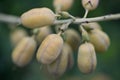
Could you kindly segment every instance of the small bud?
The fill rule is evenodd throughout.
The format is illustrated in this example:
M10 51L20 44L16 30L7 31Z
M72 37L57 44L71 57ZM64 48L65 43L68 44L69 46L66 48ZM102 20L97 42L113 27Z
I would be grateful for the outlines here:
M65 11L70 9L73 3L73 0L54 0L53 4L55 8L58 6L60 6L62 11Z
M96 30L91 30L93 31L89 32L90 41L94 46L96 51L101 52L105 52L108 48L110 44L110 40L107 34L104 32L100 30L94 29Z
M53 75L57 77L61 76L62 75L63 75L66 70L68 62L68 57L70 53L69 49L67 48L69 48L67 44L63 44L65 45L63 47L60 55L59 58L55 59L57 60L55 61L49 65L48 66L48 71Z
M81 72L85 73L89 73L95 70L97 62L96 58L95 49L94 51L94 46L90 43L83 43L85 44L81 44L79 48L78 55L78 60L77 58L78 62L78 68L79 68Z
M22 24L27 27L30 28L36 28L45 26L52 25L54 23L55 19L55 14L52 12L53 11L48 8L36 8L31 10L30 10L26 12L23 14L22 13L21 20Z
M81 42L82 41L80 36L78 32L73 29L68 29L64 32L65 38L65 42L66 42L71 46L74 51L76 51L78 48Z
M76 19L76 18L67 12L65 11L63 11L60 13L63 18L70 18L74 20Z
M67 12L63 11L62 13L61 11L61 15L65 18L69 18L70 16L68 15L71 15Z
M81 26L80 26L82 34L82 40L83 42L88 41L89 41L89 39L88 32Z
M25 37L25 39L24 37L13 51L12 55L12 59L15 64L20 67L23 67L27 65L31 60L36 49L36 44L35 40L31 37Z
M53 62L59 55L62 49L63 45L63 40L59 35L55 34L51 34L49 35L45 38L41 44L41 45L38 50L37 53L36 58L37 56L37 60L43 64L49 64Z
M46 37L53 32L52 31L50 28L51 27L46 26L44 27L40 28L39 27L38 32L35 38L38 44L40 44L45 38Z
M10 35L11 43L12 41L13 46L15 46L24 38L28 36L27 32L23 29L22 29L18 28L20 29L15 29Z
M82 0L82 4L85 9L88 10L93 10L97 8L99 1L100 0Z

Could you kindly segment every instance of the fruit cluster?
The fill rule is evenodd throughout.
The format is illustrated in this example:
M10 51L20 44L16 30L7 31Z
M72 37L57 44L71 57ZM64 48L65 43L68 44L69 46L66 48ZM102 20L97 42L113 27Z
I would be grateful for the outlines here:
M78 52L77 61L78 66L79 70L83 73L89 73L95 70L97 63L96 52L105 52L108 48L110 44L110 41L108 35L104 32L102 30L101 26L96 22L79 24L79 32L73 29L69 29L68 26L77 18L66 12L66 11L70 9L73 3L73 0L54 0L53 3L56 13L55 13L51 10L48 8L38 8L32 9L22 14L21 19L22 25L26 26L25 27L33 29L33 33L32 37L29 37L24 31L20 30L14 31L11 36L12 41L16 46L12 54L12 59L15 64L20 67L23 67L27 65L31 60L36 50L36 57L39 63L46 65L49 73L56 76L60 76L67 70L65 69L70 69L73 67L74 63L74 54L72 54L76 51ZM86 18L89 11L93 10L98 6L99 0L82 0L82 4L86 11L85 16L82 18ZM70 18L73 20L67 23L61 24L56 25L56 29L57 34L53 33L49 26L54 24L55 20L60 19L63 19ZM38 48L36 47L39 46Z

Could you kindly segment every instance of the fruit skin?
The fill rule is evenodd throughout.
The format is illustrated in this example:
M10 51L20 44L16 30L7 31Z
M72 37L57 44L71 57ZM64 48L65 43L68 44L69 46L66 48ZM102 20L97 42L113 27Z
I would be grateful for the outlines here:
M21 19L22 24L26 27L29 28L36 28L46 26L48 25L52 25L54 23L55 19L55 14L52 12L53 11L48 8L44 7L42 8L35 8L28 11L22 14Z
M49 73L50 73L55 76L59 77L59 76L63 75L67 68L68 64L68 58L70 53L68 44L64 44L64 45L61 52L60 56L52 63L47 66L48 68Z
M43 64L49 64L53 62L57 57L58 59L58 55L59 56L63 46L63 40L59 35L55 34L51 34L49 35L44 39L39 48L37 52L36 59L37 57L37 60Z
M96 29L92 30L89 32L90 43L91 42L94 46L96 51L99 52L104 52L109 48L110 42L109 36L104 32L100 30Z
M79 70L83 73L89 73L95 70L97 62L96 58L96 54L94 48L94 46L90 43L86 43L88 42L85 43L80 45L78 52L78 60L77 58L78 66Z
M37 45L35 41L32 37L26 37L24 38L23 38L20 42L15 48L13 51L12 55L12 59L14 63L15 64L20 67L23 67L27 65L31 60L33 56L36 49L36 45Z
M66 44L67 43L72 47L73 51L76 51L78 48L81 42L82 41L80 36L78 32L73 29L67 29L64 33L65 39Z
M39 31L35 37L36 40L39 45L49 34L52 34L52 31L49 26L45 26L43 27L38 29Z
M82 0L82 4L85 9L88 10L93 10L97 8L99 1L99 0ZM88 2L90 1L91 3Z
M85 29L88 31L95 29L97 29L102 30L101 26L96 22L92 22L90 23L83 23L82 25L84 28Z
M24 38L28 36L27 32L23 29L19 28L17 29L16 29L10 34L10 38L13 46L15 46Z
M54 0L53 3L54 7L61 6L61 10L64 11L69 10L71 7L73 3L73 0Z

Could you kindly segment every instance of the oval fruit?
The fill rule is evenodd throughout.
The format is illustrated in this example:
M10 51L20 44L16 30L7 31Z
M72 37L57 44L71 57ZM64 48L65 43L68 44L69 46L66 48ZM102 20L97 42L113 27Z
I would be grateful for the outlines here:
M27 65L31 60L33 56L36 49L36 44L35 40L31 37L26 37L24 38L20 41L20 42L15 48L13 51L12 55L12 59L15 64L20 67L23 67Z
M79 70L84 73L89 73L95 70L97 62L96 58L96 54L94 48L94 46L90 43L83 43L85 44L81 44L79 48L78 55L78 60L77 58L78 66Z
M60 55L59 58L58 58L52 63L48 65L48 69L49 73L50 73L55 76L59 77L59 76L63 75L66 70L68 62L69 51L67 43L66 45L65 43L63 47Z
M71 46L74 51L76 51L78 48L81 42L81 38L78 32L73 29L68 29L64 32L65 38L65 42L67 43Z
M43 64L49 64L53 62L59 55L62 49L63 45L63 40L59 35L55 34L51 34L49 35L44 39L39 48L37 52L37 55L36 56L38 61L42 63Z
M13 45L14 46L15 46L24 38L28 36L27 32L23 29L19 28L17 29L16 29L11 33L10 38Z
M107 34L104 32L100 30L95 30L97 29L93 30L90 32L89 33L90 42L94 45L96 51L101 52L105 52L108 48L110 44L110 40Z
M38 44L40 44L48 35L52 33L52 29L51 31L50 27L46 26L38 29L39 30L35 38Z
M82 0L82 4L85 9L88 10L93 10L97 8L99 1L100 0Z
M102 30L101 26L96 22L92 22L90 23L83 23L82 25L84 28L85 29L88 31L95 29L97 29Z
M70 9L73 3L73 0L54 0L53 4L55 8L58 6L60 6L62 11L65 11Z
M27 27L30 28L36 28L45 26L52 25L54 23L55 19L55 14L52 12L53 11L48 8L44 7L45 8L35 8L28 11L22 14L21 19L22 24Z

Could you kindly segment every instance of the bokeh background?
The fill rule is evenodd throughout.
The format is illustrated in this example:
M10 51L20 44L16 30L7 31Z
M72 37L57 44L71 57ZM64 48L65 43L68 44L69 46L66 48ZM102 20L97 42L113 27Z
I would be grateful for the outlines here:
M98 64L96 69L93 73L85 75L86 74L83 74L78 70L76 62L72 70L66 72L60 79L61 80L90 80L94 77L98 76L99 77L107 77L112 79L111 80L120 80L120 39L120 20L113 20L115 21L110 21L100 22L100 24L105 32L108 34L111 40L111 44L107 52L103 53L97 54L97 58ZM39 65L35 58L32 61L29 65L23 68L19 68L14 65L11 58L11 53L13 49L13 48L10 41L10 30L9 26L5 23L0 22L0 80L54 80L54 77L50 78L47 73L46 75L43 70L40 70L40 63ZM30 9L38 7L48 7L54 10L52 5L52 1L54 0L0 0L0 13L2 13L14 15L19 16L24 12ZM97 9L89 13L88 17L92 17L105 15L110 14L120 13L120 0L100 0L100 3ZM81 17L84 15L84 10L81 4L81 0L73 0L75 1L73 7L69 11L72 15L76 16ZM78 26L72 25L76 28ZM104 79L106 80L110 80L110 79ZM94 80L98 80L98 79L94 79ZM104 80L102 79L100 79L100 80Z

